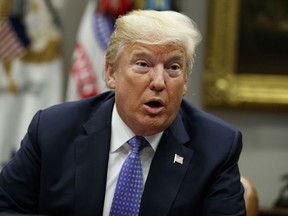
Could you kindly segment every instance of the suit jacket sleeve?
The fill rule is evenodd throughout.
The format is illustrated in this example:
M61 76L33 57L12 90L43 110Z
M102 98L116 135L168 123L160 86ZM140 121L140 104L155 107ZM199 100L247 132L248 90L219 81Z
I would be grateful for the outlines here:
M28 213L36 213L39 190L40 164L40 152L39 148L35 145L37 137L36 129L39 121L40 111L35 116L30 125L27 133L22 141L20 150L9 163L8 166L5 166L2 171L0 177L0 211Z
M238 161L239 157L242 147L242 137L240 132L236 131L235 136L233 140L225 161L219 168L215 175L211 180L211 184L208 191L203 207L202 211L202 215L216 215L225 215L242 216L246 215L245 206L243 198L244 189L240 181L240 175L238 165Z

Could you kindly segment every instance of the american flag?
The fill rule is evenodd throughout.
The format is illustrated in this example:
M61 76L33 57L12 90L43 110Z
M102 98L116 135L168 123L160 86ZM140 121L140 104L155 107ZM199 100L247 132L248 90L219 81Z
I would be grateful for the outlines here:
M28 44L29 42L25 34L24 28L18 20L13 18L10 18L5 21L1 23L0 24L0 60L11 60L24 54L25 52L25 48Z
M76 47L73 55L72 70L74 77L77 81L77 84L78 90L81 96L81 98L85 98L93 96L98 94L98 87L94 69L90 61L91 60L86 52L84 47L83 46L79 41L76 45Z
M177 154L174 155L174 159L173 163L177 163L182 165L184 160L185 159L181 156Z

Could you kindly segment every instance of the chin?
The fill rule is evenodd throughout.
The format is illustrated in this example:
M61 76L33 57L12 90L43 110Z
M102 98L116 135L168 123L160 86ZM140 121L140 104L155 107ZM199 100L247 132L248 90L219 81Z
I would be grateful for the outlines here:
M141 129L142 136L151 136L161 132L165 130L167 127L162 124L159 124L152 123L148 124L144 124L142 127L142 131Z
M130 124L131 128L135 134L145 136L149 136L154 135L165 130L171 123L168 123L171 121L167 121L168 119L168 117L164 118L163 116L157 116L143 115L140 117L134 118L133 125L131 125Z

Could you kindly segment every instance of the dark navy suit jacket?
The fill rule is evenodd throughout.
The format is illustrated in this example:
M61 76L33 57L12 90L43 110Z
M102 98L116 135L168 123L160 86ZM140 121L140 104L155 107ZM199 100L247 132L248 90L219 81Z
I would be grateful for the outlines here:
M22 142L20 149L11 161L2 171L0 177L0 211L16 212L32 214L63 215L102 215L105 193L107 168L110 144L111 126L111 117L114 101L114 95L111 91L95 97L75 102L64 103L38 112L34 117ZM170 127L164 132L152 162L141 201L140 215L146 216L187 215L195 216L199 215L232 216L245 215L245 206L243 198L243 188L239 180L240 176L237 163L242 147L241 134L222 121L190 105L183 99L178 115ZM173 162L175 153L184 158L183 164Z

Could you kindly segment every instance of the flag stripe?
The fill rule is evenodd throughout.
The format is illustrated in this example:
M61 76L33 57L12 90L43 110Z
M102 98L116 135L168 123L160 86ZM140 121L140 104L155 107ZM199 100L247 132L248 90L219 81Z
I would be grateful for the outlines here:
M78 90L80 94L81 98L85 98L93 96L98 94L98 88L95 73L93 69L93 67L87 54L84 49L80 43L76 43L76 48L73 55L73 59L72 70L74 78L76 81Z
M24 51L25 50L22 44L17 35L11 27L8 21L6 21L2 26L1 30L0 31L0 59L2 60L6 60L15 58L21 55Z

